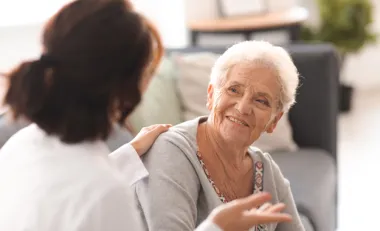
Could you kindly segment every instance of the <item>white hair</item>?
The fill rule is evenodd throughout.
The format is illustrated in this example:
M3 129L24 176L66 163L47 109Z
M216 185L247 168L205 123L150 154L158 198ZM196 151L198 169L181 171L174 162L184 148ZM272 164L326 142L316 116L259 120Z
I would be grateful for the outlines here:
M210 79L210 83L217 87L226 79L229 69L235 65L241 63L249 63L261 65L264 65L274 70L277 75L281 87L280 104L280 110L287 112L295 102L296 91L299 83L299 77L298 72L289 54L282 47L276 46L264 41L245 41L236 44L227 49L216 61L212 69Z

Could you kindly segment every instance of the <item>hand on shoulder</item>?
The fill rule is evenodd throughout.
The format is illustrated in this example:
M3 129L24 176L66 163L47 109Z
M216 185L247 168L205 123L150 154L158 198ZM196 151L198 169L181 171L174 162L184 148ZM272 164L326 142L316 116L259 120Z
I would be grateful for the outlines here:
M157 125L153 125L146 127L142 128L140 131L130 143L136 151L137 152L139 156L141 156L146 153L153 144L159 135L168 130L172 125L168 124L155 124Z

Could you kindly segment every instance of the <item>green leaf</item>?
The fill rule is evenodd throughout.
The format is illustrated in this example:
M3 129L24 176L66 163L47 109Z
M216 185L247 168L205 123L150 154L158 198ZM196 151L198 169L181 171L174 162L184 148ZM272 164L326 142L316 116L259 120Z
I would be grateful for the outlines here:
M376 42L378 35L371 31L371 25L373 22L373 6L370 0L318 0L319 11L321 20L320 27L316 29L311 29L304 25L301 29L301 38L306 41L311 42L325 42L334 44L340 52L346 54L358 52L366 45Z

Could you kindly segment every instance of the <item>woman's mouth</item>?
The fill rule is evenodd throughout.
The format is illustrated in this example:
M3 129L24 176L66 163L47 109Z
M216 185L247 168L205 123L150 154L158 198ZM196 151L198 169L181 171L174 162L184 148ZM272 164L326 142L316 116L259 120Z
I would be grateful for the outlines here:
M232 122L240 125L247 126L248 128L248 124L245 122L234 117L227 116L226 118Z

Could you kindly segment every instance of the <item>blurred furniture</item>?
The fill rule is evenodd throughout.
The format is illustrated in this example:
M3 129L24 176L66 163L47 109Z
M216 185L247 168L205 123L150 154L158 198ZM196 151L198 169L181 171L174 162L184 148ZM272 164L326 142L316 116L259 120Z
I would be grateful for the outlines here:
M267 1L268 0L217 0L217 4L220 15L225 18L226 17L231 17L247 15L255 15L264 13L270 10L268 8L269 5Z
M293 137L300 149L293 152L278 151L270 153L280 167L285 177L289 178L297 207L305 226L310 227L306 231L335 231L337 226L337 127L338 105L338 88L339 66L335 50L332 46L323 44L315 45L294 44L285 46L290 53L301 75L300 84L295 106L290 110L289 117L293 131ZM148 107L151 112L144 111L144 118L157 117L157 111L166 117L160 120L153 120L157 123L168 123L167 119L171 118L173 124L177 123L172 111L180 111L178 104L167 100L162 95L166 92L171 92L176 100L182 100L176 96L178 90L174 84L177 76L173 73L164 73L173 76L168 79L174 83L165 82L160 85L156 83L150 86L157 87L156 95L147 95L147 97L156 97L150 102L158 107ZM0 116L0 147L15 132L27 124L23 122L11 123ZM132 139L130 134L125 128L118 128L114 134L107 141L111 151ZM201 52L205 51L220 54L224 52L225 48L188 47L184 49L168 50L166 55L170 56L172 52L189 53ZM207 94L202 90L199 94Z
M253 33L277 30L286 30L288 33L291 41L296 41L300 39L300 26L308 18L308 13L306 9L299 7L293 7L292 9L286 10L261 14L262 15L245 16L207 20L199 20L191 21L187 24L191 34L191 42L193 46L197 45L199 36L203 34L243 34L245 40L250 40Z

